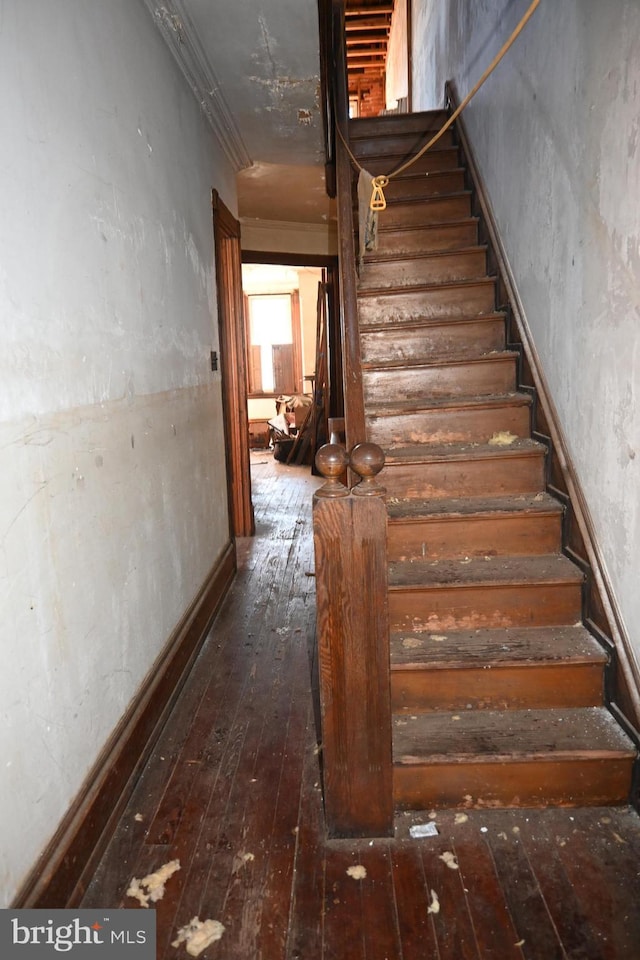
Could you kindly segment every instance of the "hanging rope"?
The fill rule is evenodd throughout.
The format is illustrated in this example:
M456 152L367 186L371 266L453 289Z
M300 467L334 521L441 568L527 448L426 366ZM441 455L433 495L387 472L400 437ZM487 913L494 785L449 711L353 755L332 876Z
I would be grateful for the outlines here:
M399 166L389 174L373 177L370 210L378 212L386 209L386 201L384 191L390 180L406 170L424 155L444 134L452 125L498 65L516 40L539 5L540 0L532 0L531 4L515 29L500 50L482 76L441 128L413 157ZM353 164L359 172L364 169L354 155L341 130L339 125L336 125L337 132L344 145Z

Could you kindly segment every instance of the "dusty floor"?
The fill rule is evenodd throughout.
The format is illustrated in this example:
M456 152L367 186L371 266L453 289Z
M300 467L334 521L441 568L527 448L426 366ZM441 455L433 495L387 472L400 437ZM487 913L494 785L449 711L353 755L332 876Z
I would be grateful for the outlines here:
M398 816L393 840L332 841L325 838L312 690L314 587L310 515L312 491L317 482L306 469L277 464L267 453L252 454L257 537L239 542L239 573L82 902L82 907L140 906L127 892L132 878L141 879L177 859L180 867L167 878L163 896L149 906L157 911L158 958L187 957L186 942L170 945L193 917L221 922L225 931L203 951L201 957L246 960L480 960L514 958L540 960L640 960L640 818L628 808L497 811L428 811ZM433 822L438 834L415 840L408 833L411 825Z

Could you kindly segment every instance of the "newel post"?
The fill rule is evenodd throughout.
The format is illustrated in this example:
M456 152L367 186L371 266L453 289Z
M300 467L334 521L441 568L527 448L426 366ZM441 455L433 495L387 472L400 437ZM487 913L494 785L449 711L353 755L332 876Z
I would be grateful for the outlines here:
M390 836L393 831L392 763L386 531L387 515L383 497L385 491L375 478L384 465L384 452L374 444L361 443L348 455L345 448L337 444L327 444L318 451L315 465L328 482L315 493L313 507L317 605L317 626L322 724L325 816L330 836ZM339 481L348 465L363 480L350 491Z

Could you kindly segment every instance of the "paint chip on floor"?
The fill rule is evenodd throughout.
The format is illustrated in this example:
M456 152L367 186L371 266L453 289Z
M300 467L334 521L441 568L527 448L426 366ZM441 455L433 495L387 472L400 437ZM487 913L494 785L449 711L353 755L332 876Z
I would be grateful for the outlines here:
M366 878L367 874L366 868L362 865L358 864L350 867L346 870L347 875L354 879L359 880Z
M466 813L458 813L455 815L454 822L456 824L461 824L467 822L469 818Z
M445 863L447 867L453 870L458 870L459 868L458 862L456 857L451 851L446 851L438 857Z
M509 431L500 431L493 434L489 441L488 440L489 445L504 446L508 446L514 443L518 439L517 436Z
M409 830L410 836L415 839L425 837L434 836L438 835L438 828L434 821L426 823L412 825Z
M431 896L431 902L427 910L427 914L438 914L440 911L440 904L438 896L436 892L432 889L430 892Z
M166 883L171 876L181 868L179 860L174 860L165 864L153 873L146 876L140 880L134 877L131 881L125 896L137 899L142 907L148 908L149 902L155 903L164 897Z
M178 937L171 943L174 948L185 942L187 953L191 956L196 957L212 943L221 939L225 930L223 924L218 921L210 919L202 921L196 915L189 923L178 931Z

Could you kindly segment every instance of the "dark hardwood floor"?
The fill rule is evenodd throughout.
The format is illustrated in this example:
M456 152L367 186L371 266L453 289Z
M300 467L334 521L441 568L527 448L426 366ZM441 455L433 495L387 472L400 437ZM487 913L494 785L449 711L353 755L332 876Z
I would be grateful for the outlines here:
M311 684L314 628L314 594L311 497L317 482L305 468L283 466L263 452L251 454L257 536L239 543L239 573L80 906L85 907L138 907L126 892L133 877L142 878L175 859L181 863L157 903L158 959L187 957L185 946L171 947L178 930L196 916L224 923L224 935L200 955L209 960L472 960L638 960L640 956L640 818L628 808L439 811L398 815L393 840L328 841L324 833L319 758ZM434 821L438 835L412 840L410 826ZM367 873L358 880L347 871L362 866Z

